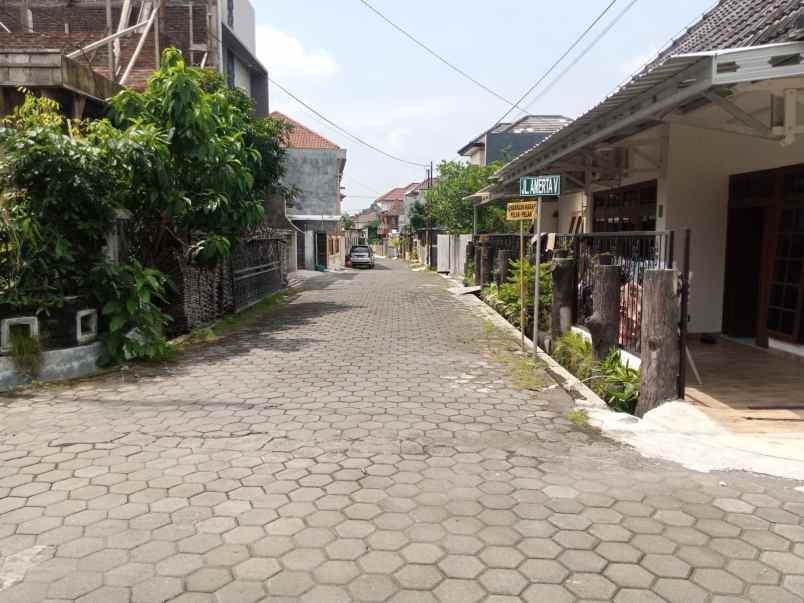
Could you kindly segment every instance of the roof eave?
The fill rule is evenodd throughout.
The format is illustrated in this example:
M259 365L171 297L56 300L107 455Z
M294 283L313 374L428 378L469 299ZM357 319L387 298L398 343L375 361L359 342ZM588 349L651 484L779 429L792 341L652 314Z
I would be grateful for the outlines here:
M493 190L500 190L521 176L528 175L584 148L613 136L625 129L654 118L660 113L677 108L716 86L727 86L745 82L791 77L804 76L804 41L675 56L650 70L639 75L574 122L505 165L498 173L500 178ZM801 62L791 61L779 64L775 59L789 55L799 55Z

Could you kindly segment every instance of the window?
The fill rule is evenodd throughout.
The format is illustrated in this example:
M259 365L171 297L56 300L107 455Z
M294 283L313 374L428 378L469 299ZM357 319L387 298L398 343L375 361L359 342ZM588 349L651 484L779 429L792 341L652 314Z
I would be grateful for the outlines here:
M656 181L649 182L594 194L594 232L649 231L656 230L656 220L658 188Z

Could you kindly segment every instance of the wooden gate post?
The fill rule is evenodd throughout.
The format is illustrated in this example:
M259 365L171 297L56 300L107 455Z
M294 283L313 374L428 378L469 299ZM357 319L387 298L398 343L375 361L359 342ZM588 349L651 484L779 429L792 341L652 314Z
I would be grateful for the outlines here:
M596 360L603 361L612 349L617 348L620 322L620 305L621 271L620 266L602 265L593 267L593 315L586 320L586 325L592 337L593 351Z
M678 399L678 380L681 357L679 350L680 343L679 336L680 312L677 290L677 271L669 270L649 270L644 273L642 312L641 341L641 385L640 396L636 411L637 416L641 416L666 402Z
M497 251L497 256L496 260L497 264L497 282L498 286L501 285L507 281L509 273L511 255L511 251L506 249L502 249Z
M487 242L482 242L480 245L481 254L480 271L480 285L483 286L487 285L491 280L490 276L491 274L491 245Z
M553 342L557 341L562 335L571 330L573 319L573 311L576 297L575 278L577 262L573 259L558 258L553 260L552 269L552 297L551 320L551 334Z
M481 268L482 270L482 253L483 243L477 242L474 246L474 255L475 261L474 272L475 286L483 286L482 279Z

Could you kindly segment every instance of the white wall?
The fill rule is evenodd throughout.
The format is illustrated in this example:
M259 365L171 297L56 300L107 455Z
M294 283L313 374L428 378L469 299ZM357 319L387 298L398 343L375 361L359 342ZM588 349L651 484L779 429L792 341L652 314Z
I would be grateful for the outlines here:
M243 44L249 49L252 54L256 54L256 28L255 11L249 0L234 0L234 32Z
M691 321L690 328L691 332L720 332L722 328L722 311L724 291L727 219L728 215L729 180L731 175L804 163L804 138L786 149L777 142L674 124L671 129L665 222L668 229L688 227L692 229L690 266L693 273L690 302Z
M559 198L558 205L559 215L556 233L568 233L570 228L572 217L582 212L584 193L582 192L564 194Z

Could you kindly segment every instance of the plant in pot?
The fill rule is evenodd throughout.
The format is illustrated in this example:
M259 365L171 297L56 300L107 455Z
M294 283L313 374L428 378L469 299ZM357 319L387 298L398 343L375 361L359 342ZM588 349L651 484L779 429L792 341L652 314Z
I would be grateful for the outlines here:
M560 245L559 247L554 250L553 257L555 259L562 259L571 258L573 255L573 248L572 243L570 239L565 239Z

